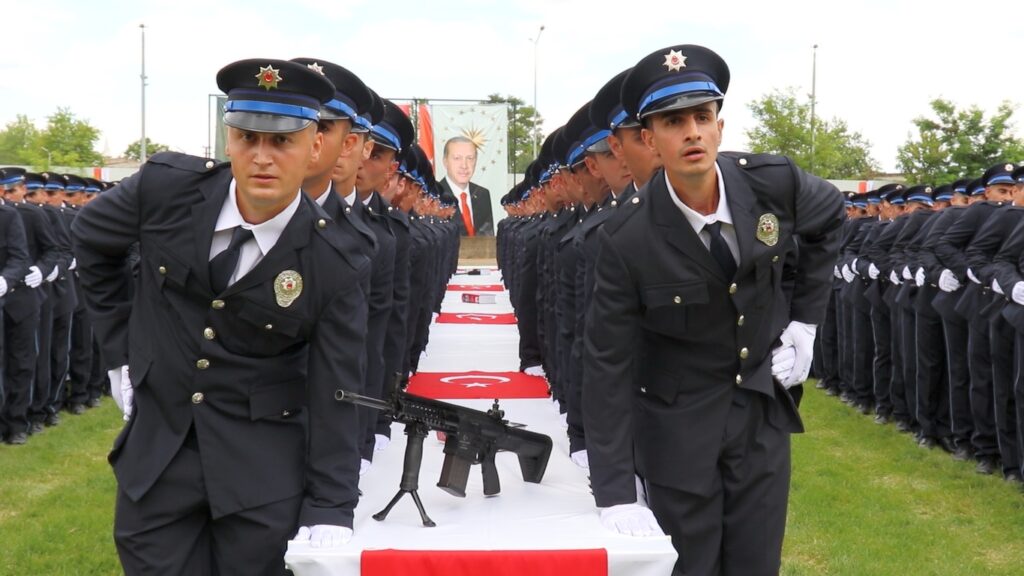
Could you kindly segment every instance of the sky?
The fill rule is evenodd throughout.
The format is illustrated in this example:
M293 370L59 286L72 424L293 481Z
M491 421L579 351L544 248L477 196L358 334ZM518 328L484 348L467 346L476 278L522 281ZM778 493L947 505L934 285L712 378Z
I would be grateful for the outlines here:
M173 0L0 0L4 29L0 65L0 126L25 114L42 128L58 107L66 107L102 131L97 150L117 157L141 134L141 24L145 24L146 134L150 139L185 153L204 155L209 139L209 95L219 93L214 76L223 65L244 58L315 57L346 66L384 97L482 99L491 93L509 94L533 103L535 55L537 104L548 132L560 126L610 78L650 53L675 44L702 44L721 54L730 67L732 79L722 113L725 123L723 149L742 150L747 146L745 131L754 125L747 105L776 90L794 89L800 95L811 94L814 47L817 43L816 89L818 118L839 118L870 141L872 156L884 171L895 171L897 148L911 135L913 118L930 113L929 101L940 96L962 107L976 105L991 114L1002 101L1024 102L1024 2L1017 0L932 1L886 0L669 1L537 0L418 1L396 0ZM1024 110L1018 109L1016 134L1024 134Z

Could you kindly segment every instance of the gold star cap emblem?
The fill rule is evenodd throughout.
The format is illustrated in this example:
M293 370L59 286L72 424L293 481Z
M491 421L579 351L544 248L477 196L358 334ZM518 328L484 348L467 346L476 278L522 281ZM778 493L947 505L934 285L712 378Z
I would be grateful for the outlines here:
M664 64L669 71L679 71L687 66L685 62L687 57L680 52L682 51L670 50L670 52L664 56L665 60Z
M279 73L279 70L275 69L270 65L264 67L260 67L259 73L254 77L258 79L258 86L269 90L278 88L278 85L282 78Z
M307 69L308 68L313 71L318 73L323 76L324 72L323 68L318 62L314 62L307 65Z

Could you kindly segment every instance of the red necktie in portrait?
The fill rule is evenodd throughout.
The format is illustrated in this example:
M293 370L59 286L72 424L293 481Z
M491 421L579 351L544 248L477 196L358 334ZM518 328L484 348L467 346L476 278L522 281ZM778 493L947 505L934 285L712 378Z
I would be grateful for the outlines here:
M473 225L472 218L467 200L467 192L461 192L461 212L467 235L470 236L475 236L475 230Z

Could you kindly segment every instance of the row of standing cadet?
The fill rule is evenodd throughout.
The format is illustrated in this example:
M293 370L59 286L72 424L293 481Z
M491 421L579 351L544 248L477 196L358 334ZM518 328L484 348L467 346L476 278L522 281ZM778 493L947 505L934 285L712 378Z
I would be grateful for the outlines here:
M3 191L0 210L0 305L3 309L0 347L3 351L3 372L0 376L0 439L11 445L25 444L29 437L59 424L61 411L77 415L99 405L102 395L107 392L107 379L100 362L91 324L81 298L76 263L71 251L70 228L80 208L113 184L68 174L26 172L23 168L10 167L0 170L0 187Z
M1024 292L1022 259L1024 248L1024 168L1005 162L990 167L982 176L935 187L890 184L872 192L849 195L840 259L834 271L833 291L827 319L819 330L816 371L820 377L818 385L883 425L892 422L900 432L910 433L923 448L942 448L959 461L972 461L980 474L999 474L1007 481L1021 486L1021 434L1024 430L1024 379L1020 373L1024 347Z

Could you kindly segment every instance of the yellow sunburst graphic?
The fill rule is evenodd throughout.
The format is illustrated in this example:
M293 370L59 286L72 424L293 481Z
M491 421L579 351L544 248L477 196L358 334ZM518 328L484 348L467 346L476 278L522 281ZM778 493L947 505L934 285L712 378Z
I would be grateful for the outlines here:
M476 128L471 127L462 129L462 136L470 140L477 149L482 149L486 145L487 141L484 131Z

